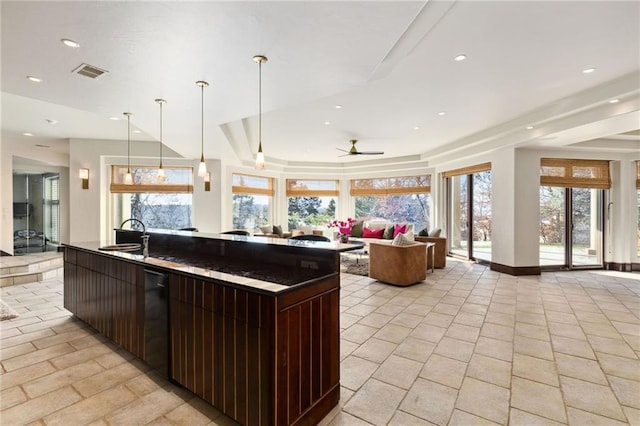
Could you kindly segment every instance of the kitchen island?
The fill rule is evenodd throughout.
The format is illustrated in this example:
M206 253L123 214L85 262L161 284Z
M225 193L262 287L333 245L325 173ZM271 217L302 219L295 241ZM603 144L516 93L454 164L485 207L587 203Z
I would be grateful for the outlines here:
M232 235L150 231L149 256L99 249L108 244L92 242L68 244L64 248L65 261L64 300L65 308L115 342L155 367L159 353L166 366L157 365L172 380L188 389L243 425L290 425L317 424L339 401L339 253L355 248L348 244L247 237ZM138 241L140 235L134 231L121 231L116 242ZM165 294L161 308L151 308L150 291ZM166 277L149 289L149 275Z

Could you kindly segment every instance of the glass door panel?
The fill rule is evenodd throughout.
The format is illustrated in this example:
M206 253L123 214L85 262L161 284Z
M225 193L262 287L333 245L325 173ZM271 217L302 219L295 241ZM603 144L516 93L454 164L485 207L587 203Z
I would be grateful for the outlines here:
M491 197L492 183L490 170L473 174L472 181L472 189L473 199L472 206L473 210L472 235L472 251L468 256L477 259L491 261L491 218L492 206Z
M566 264L565 248L566 238L566 201L565 188L558 187L540 186L540 231L539 256L540 266L562 265Z
M468 248L468 235L469 231L468 210L468 179L467 175L451 176L450 189L451 193L449 211L449 220L451 233L450 238L450 252L456 255L465 257L469 257Z
M600 190L584 188L571 188L571 195L571 266L593 266L602 264L602 247L601 218L599 212L601 211L599 198Z

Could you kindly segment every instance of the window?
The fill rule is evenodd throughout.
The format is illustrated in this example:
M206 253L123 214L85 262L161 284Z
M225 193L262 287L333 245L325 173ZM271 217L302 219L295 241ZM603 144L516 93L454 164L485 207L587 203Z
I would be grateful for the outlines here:
M166 179L162 182L157 181L157 168L153 168L141 166L132 166L131 170L133 181L132 185L123 184L123 177L127 170L127 166L111 166L111 187L114 225L118 225L128 218L133 218L141 220L147 228L160 229L178 229L192 227L192 195L193 189L192 180L193 170L189 167L165 167Z
M54 176L45 176L45 194L44 198L45 204L45 233L52 243L60 243L59 224L60 203L59 194L59 175L57 174Z
M233 198L232 202L233 214L233 228L256 232L260 226L271 223L272 207L271 209L274 193L274 185L273 178L234 173L232 176L232 190Z
M335 218L337 198L339 194L339 181L335 180L307 180L287 179L286 184L286 194L288 198L288 229L296 229L300 224L317 226L324 225Z
M419 176L412 176L385 178L361 179L351 180L351 187L350 194L355 198L355 216L359 218L382 218L395 223L405 222L412 223L416 232L430 225L430 175L421 175Z

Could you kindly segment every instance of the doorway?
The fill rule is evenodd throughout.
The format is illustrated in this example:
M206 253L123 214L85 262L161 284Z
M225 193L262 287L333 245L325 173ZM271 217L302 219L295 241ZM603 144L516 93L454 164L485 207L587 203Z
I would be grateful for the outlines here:
M588 188L571 188L547 186L540 186L540 235L539 252L540 266L546 269L568 269L595 268L603 266L603 220L604 190Z

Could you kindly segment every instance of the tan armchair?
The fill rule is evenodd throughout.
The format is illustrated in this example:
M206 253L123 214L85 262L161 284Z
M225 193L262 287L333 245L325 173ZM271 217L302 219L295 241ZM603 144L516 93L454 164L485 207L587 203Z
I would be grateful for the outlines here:
M447 242L446 237L437 237L419 236L415 236L415 240L423 243L430 242L435 243L434 266L436 268L446 268L446 260ZM431 269L431 257L428 260L428 269Z
M427 262L427 252L425 244L419 242L405 246L393 245L386 243L380 243L371 241L369 245L369 277L373 278L386 283L401 286L406 286L426 280Z

